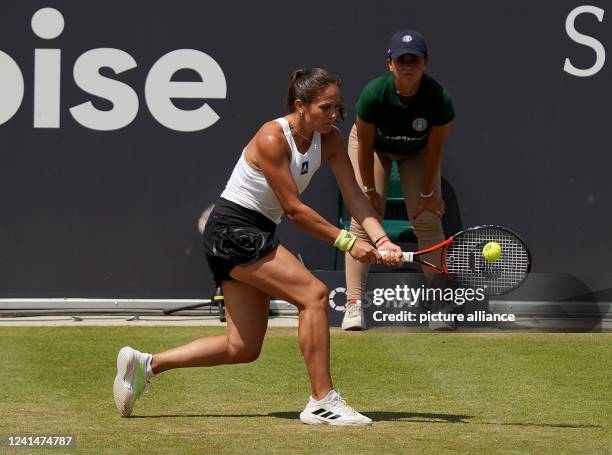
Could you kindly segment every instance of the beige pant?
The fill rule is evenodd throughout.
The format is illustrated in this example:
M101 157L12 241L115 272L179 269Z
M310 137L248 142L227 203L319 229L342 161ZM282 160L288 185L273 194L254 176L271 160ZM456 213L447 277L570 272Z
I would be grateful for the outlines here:
M404 194L406 209L414 229L418 242L419 249L423 249L444 241L444 234L441 219L433 213L428 211L422 212L418 218L413 219L420 196L425 164L425 148L417 152L404 155L394 155L376 151L374 155L374 175L376 191L383 200L387 198L392 161L397 161L402 189ZM369 265L358 262L347 253L345 257L345 268L348 299L362 299L369 270ZM358 164L358 143L356 129L354 125L349 136L348 151L359 185L363 186ZM352 218L350 231L360 238L371 243L370 239L358 223ZM426 255L425 259L439 267L440 256L439 252L435 252L430 255ZM434 190L437 194L441 194L441 186L440 173L434 179ZM428 270L424 270L430 281L431 274Z

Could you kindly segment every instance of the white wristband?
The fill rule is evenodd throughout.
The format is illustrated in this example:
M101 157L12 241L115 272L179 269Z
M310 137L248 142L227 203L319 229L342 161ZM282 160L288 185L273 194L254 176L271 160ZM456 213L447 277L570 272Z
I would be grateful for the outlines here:
M434 192L433 188L430 193L426 194L422 193L421 191L420 196L420 197L425 198L429 198L433 196Z

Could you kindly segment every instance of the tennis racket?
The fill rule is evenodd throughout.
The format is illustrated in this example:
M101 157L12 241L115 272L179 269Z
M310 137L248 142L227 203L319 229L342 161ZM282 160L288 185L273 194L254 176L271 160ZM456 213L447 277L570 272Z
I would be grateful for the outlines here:
M420 251L403 253L403 261L407 263L417 263L432 269L437 272L448 276L460 285L475 288L482 288L487 295L498 295L506 293L516 288L522 284L530 271L531 263L531 253L521 238L515 233L505 227L493 225L488 225L469 228L458 233L443 242L431 247ZM490 242L497 242L501 247L501 254L498 259L489 261L483 255L483 247ZM421 256L438 250L441 254L440 267L425 260Z

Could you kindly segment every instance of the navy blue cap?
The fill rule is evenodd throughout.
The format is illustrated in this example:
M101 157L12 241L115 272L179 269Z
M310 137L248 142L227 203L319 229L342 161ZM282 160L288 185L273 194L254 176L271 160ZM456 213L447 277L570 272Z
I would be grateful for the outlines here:
M394 33L390 40L388 51L388 56L392 59L396 59L405 54L409 54L421 57L426 58L428 54L427 49L427 45L422 34L413 30L401 30Z

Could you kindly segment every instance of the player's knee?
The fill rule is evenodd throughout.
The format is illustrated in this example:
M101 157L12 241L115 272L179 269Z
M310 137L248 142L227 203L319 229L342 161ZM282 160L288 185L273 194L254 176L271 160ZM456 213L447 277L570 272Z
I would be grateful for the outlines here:
M228 352L229 356L229 363L235 364L242 363L248 363L253 362L258 359L261 352L261 344L256 344L248 345L244 343L232 343L230 340Z
M315 285L311 286L311 303L312 307L320 310L327 311L327 307L329 302L329 290L326 285L321 282L317 280Z
M261 352L261 348L246 348L241 351L237 359L239 361L236 363L250 363L256 361L259 357Z
M327 311L329 290L320 280L312 278L314 279L304 286L304 292L300 293L293 302L298 307L299 311L306 310L314 310Z
M244 363L249 363L253 362L257 360L260 354L261 350L252 348L245 348L232 352L230 356L231 363L235 364Z

